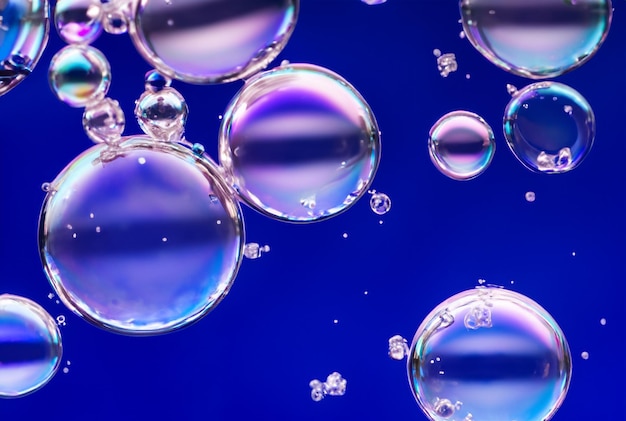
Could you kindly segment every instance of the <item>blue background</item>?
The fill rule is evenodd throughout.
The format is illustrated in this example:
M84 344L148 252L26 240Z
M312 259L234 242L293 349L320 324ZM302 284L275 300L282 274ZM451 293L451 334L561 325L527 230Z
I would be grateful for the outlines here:
M456 0L391 0L380 6L368 6L357 0L302 0L299 23L289 44L276 61L307 62L327 67L347 78L370 103L382 131L382 163L372 187L392 197L392 211L381 218L374 214L364 198L346 213L320 224L294 225L276 222L244 207L247 241L270 245L272 251L257 260L245 260L230 295L202 321L182 331L161 337L137 338L118 336L93 327L47 296L52 291L42 271L37 248L37 220L44 194L40 184L51 180L71 159L91 145L81 128L82 109L73 109L57 100L47 86L47 67L53 54L64 46L53 29L47 50L32 75L0 100L0 205L0 291L25 296L42 304L54 317L65 314L63 367L71 360L68 374L60 372L44 389L21 399L0 401L0 419L21 420L343 420L426 420L410 392L404 364L387 357L387 339L397 333L410 340L424 317L445 298L476 285L479 277L525 294L549 310L565 332L573 354L574 370L569 394L554 420L626 420L625 371L625 183L624 76L626 27L624 2L616 2L612 31L596 56L581 68L557 79L584 94L597 115L596 145L581 166L569 174L548 176L529 172L510 153L501 134L502 113L509 98L505 84L521 87L531 82L497 69L462 39ZM426 149L429 128L440 116L454 110L468 110L483 116L496 131L497 151L489 170L471 182L455 182L440 174L431 163ZM134 101L143 91L143 75L151 68L140 57L127 36L104 35L93 44L108 56L113 74L109 96L119 101L127 115L126 135L141 132L133 118ZM242 83L202 87L175 82L191 109L186 134L189 140L203 143L214 158L217 150L218 118ZM335 370L348 380L347 395L312 402L308 382L315 378L322 380ZM439 75L432 50L456 53L460 69L445 79ZM528 204L523 195L534 190L537 201Z

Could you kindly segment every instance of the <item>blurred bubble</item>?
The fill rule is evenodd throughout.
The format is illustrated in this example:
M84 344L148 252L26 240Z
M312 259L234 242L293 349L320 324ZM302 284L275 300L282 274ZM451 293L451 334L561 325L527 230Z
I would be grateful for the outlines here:
M525 193L525 198L527 202L533 202L536 200L536 196L535 192L529 191Z
M409 350L406 339L399 335L393 335L388 341L388 354L392 359L400 361L406 358L409 352Z
M45 0L2 0L0 6L0 96L9 91L31 73L39 60L47 43L49 31L49 2Z
M516 75L536 79L555 77L584 64L594 55L608 34L612 16L611 0L460 0L460 7L464 31L474 47L492 63Z
M460 419L469 415L483 421L522 420L549 420L565 399L571 377L571 355L564 335L552 317L535 302L520 294L496 287L478 287L453 296L435 308L418 328L410 350L408 369L412 391L420 406L429 418L436 421L447 419L453 414Z
M436 55L437 59L437 67L439 72L442 77L447 77L449 74L458 70L458 65L456 59L455 53L447 53L442 55Z
M455 180L470 180L482 174L489 166L495 152L495 138L491 127L478 115L465 111L454 111L443 116L434 124L430 131L428 144L431 160L437 169L443 174Z
M188 114L188 107L184 98L178 91L170 87L165 87L156 91L151 90L146 90L136 102L135 115L140 126L143 131L154 139L161 141L177 141L182 139Z
M181 328L199 319L218 304L228 291L235 277L242 259L244 236L240 209L229 188L221 179L216 165L178 144L155 142L146 136L128 137L114 149L104 144L97 144L79 156L64 169L52 183L55 190L46 196L40 219L39 238L40 254L47 275L56 293L70 309L94 325L114 332L131 335L145 335L165 333Z
M554 82L538 82L530 85L518 91L506 107L504 118L504 133L508 146L519 161L531 171L546 173L563 173L576 168L584 159L592 148L595 135L595 118L592 108L582 95L567 85Z
M103 28L101 20L102 12L100 0L57 0L54 11L54 18L57 31L60 37L66 42L70 44L89 44L99 37L102 32Z
M60 100L73 107L84 107L90 103L98 101L105 97L109 89L111 76L109 63L105 56L98 50L92 47L84 45L71 45L62 49L55 54L50 63L48 75L50 85L53 92Z
M228 106L220 130L220 161L227 174L227 178L247 204L261 213L279 220L295 222L308 222L326 219L347 209L366 193L378 166L380 155L380 140L378 127L368 104L350 84L338 75L324 68L306 64L292 64L256 76L248 81Z
M130 26L131 37L137 49L152 66L170 77L193 83L222 83L249 77L263 69L282 51L295 27L299 8L299 0L179 0L175 1L153 0L136 1L135 17Z
M82 121L84 130L90 139L97 143L104 142L111 145L119 143L125 127L125 116L118 102L109 98L105 98L98 102L87 105L84 112Z
M269 245L261 246L257 243L247 243L244 247L244 256L249 259L257 259L261 257L263 253L266 253L270 251Z
M584 350L581 354L581 358L585 360L588 360L589 358L589 353L585 351Z
M0 297L0 398L11 398L20 397L40 389L52 378L59 368L62 356L62 345L60 333L55 321L40 305L26 298L2 293Z

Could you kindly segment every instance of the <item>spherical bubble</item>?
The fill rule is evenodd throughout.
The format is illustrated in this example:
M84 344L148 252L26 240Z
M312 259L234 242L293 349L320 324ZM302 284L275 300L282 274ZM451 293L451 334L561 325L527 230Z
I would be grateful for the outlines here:
M48 76L51 89L60 100L73 107L83 107L90 103L101 100L108 92L111 77L109 63L105 56L98 50L90 46L82 45L70 45L57 52L51 60Z
M504 118L504 133L508 146L520 162L532 171L546 173L563 173L576 168L588 154L593 144L595 135L595 118L592 108L583 96L569 86L553 82L538 82L519 90L506 107Z
M516 75L536 79L554 77L581 66L591 58L599 48L608 34L612 16L611 0L460 0L460 7L464 31L474 47L492 63Z
M413 393L423 411L432 421L442 421L454 414L459 420L471 413L473 419L484 421L523 420L549 420L564 400L571 378L571 355L566 339L555 321L540 305L521 294L499 288L482 286L458 294L444 301L429 314L417 330L409 353L408 372Z
M133 136L126 139L115 148L100 143L87 150L66 167L52 183L52 189L46 197L40 219L39 234L40 253L46 274L57 294L69 308L93 324L110 331L131 335L146 335L166 333L186 326L200 318L216 306L227 293L235 277L242 259L244 235L240 209L230 189L221 179L216 164L194 154L187 148L173 143L155 142L147 136Z
M107 10L103 17L103 22L104 30L108 33L113 35L117 35L126 33L128 29L128 19L126 13L122 10L117 10Z
M283 221L308 222L324 219L346 210L365 193L374 176L380 157L380 140L378 127L369 106L357 91L340 76L324 68L306 64L291 64L257 75L248 81L231 102L225 112L220 131L220 161L226 172L228 180L247 204L263 214Z
M26 298L2 293L0 297L0 398L11 398L20 397L40 389L52 378L59 368L62 356L62 345L60 332L53 318L38 304Z
M118 102L109 98L105 98L98 102L87 105L84 112L82 122L85 133L96 143L103 142L113 145L119 143L125 127L125 116Z
M455 111L445 115L434 124L430 131L428 143L429 155L436 168L443 174L454 180L469 180L475 178L484 172L491 163L495 150L495 139L493 131L486 121L476 114L465 111Z
M383 215L389 212L391 208L391 200L388 195L384 193L373 191L370 200L370 207L373 212L379 215Z
M135 19L130 24L131 37L137 49L150 64L168 76L188 82L206 84L227 82L248 77L263 69L282 51L295 27L299 8L299 0L144 0L136 2Z
M49 31L49 2L45 0L5 0L1 3L0 24L1 30L0 47L0 96L12 89L33 71L43 52L47 43Z
M155 92L162 90L164 88L171 86L171 79L168 77L161 74L157 70L152 70L147 72L145 76L145 90Z
M166 87L157 91L148 90L143 93L136 103L135 111L135 115L140 126L144 132L156 140L165 141L177 141L181 139L183 134L188 114L188 108L186 102L180 93L172 87Z
M102 8L99 0L58 0L55 7L54 18L57 31L60 37L66 42L72 44L89 44L95 40L102 33L103 27L101 22Z

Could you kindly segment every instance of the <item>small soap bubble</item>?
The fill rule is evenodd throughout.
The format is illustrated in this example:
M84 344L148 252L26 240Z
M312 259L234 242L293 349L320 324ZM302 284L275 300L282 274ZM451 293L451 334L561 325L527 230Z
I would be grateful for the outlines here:
M165 88L170 87L172 82L171 78L163 75L156 70L152 70L147 72L145 76L145 87L146 91L157 92Z
M338 372L334 372L329 374L325 383L324 383L326 394L333 396L342 396L346 394L347 381Z
M258 243L247 243L244 247L244 256L249 259L254 259L261 258L262 254L270 251L270 247L267 245L261 247Z
M461 31L459 34L459 38L461 39L465 39L466 35L464 31Z
M49 293L48 296L49 299L53 299L55 295L53 294L55 293Z
M606 325L607 322L605 318L601 318L603 319L600 319L600 323L602 326Z
M434 49L433 51L433 55L436 57L440 57L442 53L441 54L441 50L437 49Z
M104 29L107 33L115 35L122 34L126 33L128 29L128 20L125 13L121 10L112 10L112 11L105 13L103 20Z
M512 96L513 96L517 95L518 91L517 87L511 84L507 84L506 87L507 93Z
M109 98L105 98L102 100L87 105L83 114L82 124L85 132L91 140L97 143L103 142L112 145L116 145L121 141L121 137L125 127L125 117L122 109L117 101Z
M370 203L370 207L372 211L378 215L383 215L389 212L391 208L391 200L386 194L378 192L374 190L368 192L371 194Z
M311 391L311 398L316 402L318 402L322 400L325 396L326 395L324 387L324 383L316 379L313 379L309 384L312 390Z
M433 406L434 411L440 418L447 419L453 416L456 411L456 406L448 399L441 399L437 398Z
M51 188L51 183L47 182L43 182L41 186L42 191L47 192L45 193L50 192Z
M62 371L63 371L64 375L65 374L69 373L69 369L68 367L64 367Z
M535 201L536 197L536 196L535 192L531 191L529 191L525 193L525 199L527 202L531 202L531 203Z
M431 160L437 169L443 174L452 179L461 181L474 179L484 172L492 161L495 151L495 137L493 131L486 121L476 114L465 111L455 111L442 116L432 127L429 134L428 147Z
M194 143L192 146L192 151L197 155L202 155L205 153L205 149L203 145L199 143Z
M102 32L103 26L101 21L102 9L100 1L96 0L57 0L54 10L54 19L56 28L59 35L63 40L69 44L89 44L96 40Z
M439 72L442 77L447 77L451 73L457 71L458 67L455 54L453 53L447 53L437 57L437 67Z
M406 339L399 335L395 335L388 339L388 354L391 359L400 361L405 359L408 355L409 351L408 345Z
M66 320L64 315L58 315L56 319L57 325L62 326L66 326Z
M334 319L333 322L333 324L338 324L339 320L338 319Z
M347 233L343 233L342 236L344 239L348 238L348 234Z
M576 252L572 252L571 254L573 258L574 257L576 256Z
M175 142L182 139L188 114L188 107L182 95L176 90L170 87L165 87L160 90L155 92L148 90L143 93L136 103L135 112L135 116L140 126L144 132L155 140L169 142Z
M589 359L589 353L585 351L584 350L581 354L582 359L587 360Z

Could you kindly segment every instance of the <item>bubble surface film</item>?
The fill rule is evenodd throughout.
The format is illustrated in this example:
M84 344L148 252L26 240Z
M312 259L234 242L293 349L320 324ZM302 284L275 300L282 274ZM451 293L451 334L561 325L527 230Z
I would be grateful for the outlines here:
M576 168L584 159L592 148L596 132L595 118L592 108L582 95L567 85L554 82L538 82L519 90L506 107L504 118L504 133L508 146L520 162L532 171L546 173L563 173Z
M302 64L288 64L250 79L227 108L220 131L220 161L242 199L253 208L275 219L296 222L308 222L330 217L348 208L367 191L377 168L380 157L380 139L378 127L369 106L356 90L337 74L317 66Z
M432 421L462 420L470 414L469 419L486 421L549 420L560 406L567 392L571 376L571 354L563 333L552 317L534 301L518 293L494 287L479 287L453 296L435 308L426 318L416 332L409 355L408 372L412 390L420 406Z
M154 142L144 135L126 139L117 150L98 143L69 164L53 182L44 203L40 220L39 235L40 254L48 277L58 295L68 307L95 325L118 333L137 335L165 333L185 326L201 317L217 305L230 288L242 259L243 245L243 225L238 204L218 174L214 164L177 144Z
M35 391L44 386L54 375L57 371L62 357L62 344L59 330L53 318L38 304L26 298L2 293L0 297L0 398L11 398L20 397Z
M465 111L455 111L445 115L434 124L430 131L428 143L429 154L432 162L441 173L455 180L468 180L477 177L487 169L491 162L495 152L495 140L493 131L486 121L476 114Z
M582 65L594 55L608 34L612 16L612 3L608 0L460 0L460 7L464 31L474 47L492 63L512 73L529 78L539 79L557 76Z
M168 76L192 83L223 83L247 77L266 67L283 49L295 27L299 6L299 0L145 0L137 2L135 20L131 22L130 31L134 43L138 50L149 63Z

